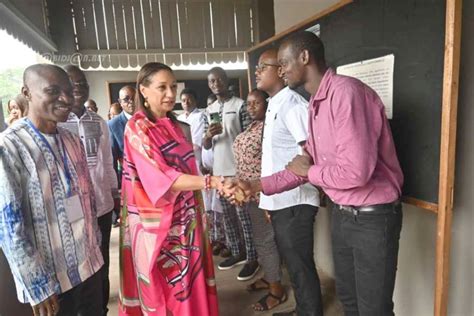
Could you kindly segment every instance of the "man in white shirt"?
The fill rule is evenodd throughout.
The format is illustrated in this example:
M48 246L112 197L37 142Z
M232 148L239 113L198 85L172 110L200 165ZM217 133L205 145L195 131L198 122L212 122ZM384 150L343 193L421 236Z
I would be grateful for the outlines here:
M201 153L202 141L204 131L206 116L204 112L197 108L197 95L195 91L188 88L184 88L180 94L181 103L183 108L184 112L178 116L178 120L190 125L191 137L192 135L193 148L195 155L198 170L202 170L202 157Z
M113 166L112 152L110 143L109 132L107 124L99 115L94 112L86 110L84 104L89 96L89 86L83 72L77 67L73 65L69 65L64 67L69 77L73 87L73 93L74 101L67 122L57 124L66 129L79 136L84 146L88 167L94 188L98 222L102 237L101 246L101 250L104 260L104 265L102 269L103 293L103 315L107 315L107 306L109 298L109 248L112 223L112 210L119 207L120 201L120 197L118 193L117 180Z
M277 313L273 315L323 315L320 282L315 265L313 252L314 240L314 223L319 204L319 195L317 189L308 183L294 189L281 193L269 196L260 193L260 208L269 211L274 229L277 246L281 256L286 263L296 300L296 311L287 313ZM308 102L298 93L285 86L284 80L279 76L280 71L277 57L278 53L276 49L271 49L266 51L260 56L255 73L258 88L267 92L270 96L265 122L262 144L262 177L269 176L285 169L285 167L297 154L301 154L307 138L308 128ZM248 187L255 186L247 183ZM260 179L255 182L260 184Z
M207 114L209 126L206 126L203 141L203 148L208 149L214 148L213 174L217 176L232 177L236 175L236 165L234 159L232 146L236 136L242 132L247 128L251 121L247 111L245 102L241 99L230 95L228 89L228 78L226 72L221 67L214 67L208 73L208 83L210 90L216 95L217 100L208 107ZM230 269L239 264L245 264L237 277L238 280L245 281L251 279L255 275L259 268L256 251L253 242L252 228L250 217L246 209L236 210L235 206L229 203L225 198L221 198L224 217L225 231L231 252L232 256L220 263L217 267L221 270L225 270ZM242 227L245 250L245 253L240 245L242 243L239 237L239 219ZM237 214L238 221L235 214Z

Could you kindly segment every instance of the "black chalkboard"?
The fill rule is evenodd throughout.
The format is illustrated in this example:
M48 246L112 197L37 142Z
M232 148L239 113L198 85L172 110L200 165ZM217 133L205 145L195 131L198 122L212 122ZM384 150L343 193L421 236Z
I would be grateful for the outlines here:
M272 46L277 46L282 39L296 31L304 30L316 24L320 24L320 37L324 43L328 64L334 68L338 66L391 54L395 55L393 109L393 118L390 122L399 158L405 177L403 196L412 198L433 204L438 204L440 147L442 100L445 21L445 13L446 5L444 0L397 0L392 1L370 0L360 0L348 4L328 14L302 25L281 37L277 35L273 41L249 50L249 76L251 85L255 87L254 74L255 66L261 53Z

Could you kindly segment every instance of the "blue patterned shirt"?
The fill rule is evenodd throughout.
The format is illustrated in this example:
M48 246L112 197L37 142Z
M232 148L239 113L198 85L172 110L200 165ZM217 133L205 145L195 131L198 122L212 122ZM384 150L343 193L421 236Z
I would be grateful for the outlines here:
M24 303L37 304L54 294L60 294L78 285L98 271L103 266L103 259L99 248L101 235L97 224L94 195L83 147L79 138L66 130L58 127L57 134L44 135L44 139L23 119L14 124L0 135L0 245L9 263L16 285L19 300ZM73 219L67 211L66 203L68 191L77 196L80 203L79 217Z

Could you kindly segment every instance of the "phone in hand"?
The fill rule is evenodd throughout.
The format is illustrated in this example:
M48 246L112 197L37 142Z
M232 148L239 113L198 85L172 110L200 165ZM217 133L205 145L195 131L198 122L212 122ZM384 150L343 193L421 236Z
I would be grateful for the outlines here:
M210 124L220 124L222 120L221 121L221 116L219 112L212 112L214 113L210 113Z

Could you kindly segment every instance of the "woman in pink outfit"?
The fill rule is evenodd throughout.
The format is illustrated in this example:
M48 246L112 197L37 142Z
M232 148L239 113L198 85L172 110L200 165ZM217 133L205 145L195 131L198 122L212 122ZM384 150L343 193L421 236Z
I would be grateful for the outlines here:
M172 70L166 65L159 63L148 63L141 68L137 78L137 91L136 102L138 110L128 122L125 130L122 186L123 198L120 263L121 272L120 289L120 315L155 315L165 316L218 315L218 306L211 251L205 228L205 217L200 190L205 189L217 189L222 191L223 184L220 178L208 176L198 176L188 124L177 122L171 111L175 103L177 83Z

